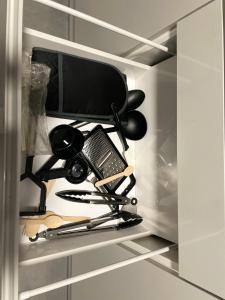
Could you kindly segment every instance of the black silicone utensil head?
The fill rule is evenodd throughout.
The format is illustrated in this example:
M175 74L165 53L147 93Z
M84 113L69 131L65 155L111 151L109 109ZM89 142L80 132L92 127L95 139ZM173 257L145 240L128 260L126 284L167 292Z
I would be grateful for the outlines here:
M49 135L49 139L51 144L52 151L58 158L63 159L68 159L74 156L82 150L84 143L84 137L82 133L79 130L68 125L59 125L52 130Z
M127 116L127 122L122 124L123 130L123 131L126 137L131 140L138 140L142 139L145 135L147 131L147 122L144 116L141 112L134 110L128 112L126 118Z
M121 214L121 218L123 218L124 222L119 223L118 225L118 229L122 229L127 228L138 225L139 224L143 221L143 219L140 215L128 212L129 211L122 211Z
M136 90L132 90L128 92L128 100L127 109L128 111L136 109L142 104L145 98L145 94L142 90L134 89Z
M68 181L73 184L78 184L83 182L87 178L88 174L88 166L87 164L81 157L77 156L71 159L67 160L66 159L65 168L70 170L67 176L66 177L67 181Z

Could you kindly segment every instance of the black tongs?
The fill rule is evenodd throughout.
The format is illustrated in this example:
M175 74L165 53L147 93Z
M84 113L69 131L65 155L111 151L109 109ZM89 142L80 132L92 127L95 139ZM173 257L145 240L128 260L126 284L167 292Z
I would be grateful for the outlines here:
M48 240L69 237L84 235L96 232L99 232L111 230L118 230L131 227L140 224L142 221L142 217L136 214L125 211L113 211L93 219L76 222L63 225L57 228L52 229L48 229L39 233L33 238L28 238L33 242L40 238L44 238ZM109 225L98 227L97 226L112 220L120 219L120 217L123 221L116 224Z
M118 195L114 194L104 193L94 191L82 190L66 190L58 192L57 191L56 195L61 198L66 200L79 203L94 204L118 205L125 205L129 204L136 205L137 203L137 199L135 198L131 198L131 199L125 196ZM90 198L85 199L85 197L90 195L96 197L101 197L106 199Z

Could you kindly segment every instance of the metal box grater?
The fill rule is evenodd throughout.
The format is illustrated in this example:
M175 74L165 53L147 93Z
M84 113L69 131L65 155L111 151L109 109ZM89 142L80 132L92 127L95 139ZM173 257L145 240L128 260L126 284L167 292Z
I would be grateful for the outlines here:
M127 164L109 137L105 132L102 126L98 125L90 132L86 138L83 149L82 151L92 170L95 174L97 178L102 179L116 174L123 171L127 166ZM115 191L119 187L126 177L122 177L115 180L108 184L104 185L109 191Z

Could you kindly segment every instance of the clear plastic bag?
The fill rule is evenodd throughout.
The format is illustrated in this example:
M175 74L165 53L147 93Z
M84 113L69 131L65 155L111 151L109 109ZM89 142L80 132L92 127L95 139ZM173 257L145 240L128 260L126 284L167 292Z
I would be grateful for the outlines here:
M22 151L26 152L27 151L27 147L28 141L27 142L28 137L29 119L29 100L30 94L31 74L31 57L28 52L24 52L23 55L22 74L22 121L21 128L22 134L21 145Z
M43 64L35 63L31 64L31 60L29 54L25 53L24 55L23 72L23 90L22 113L22 150L26 151L27 155L42 155L51 154L51 148L49 143L48 132L47 119L45 110L45 106L47 94L47 85L49 80L50 72L51 71L49 67Z
M27 150L29 155L40 155L51 154L51 148L49 143L48 134L47 118L46 117L45 106L47 94L47 86L49 79L50 72L50 68L44 64L32 63L31 68L31 83L29 105L29 125L28 144L28 148Z

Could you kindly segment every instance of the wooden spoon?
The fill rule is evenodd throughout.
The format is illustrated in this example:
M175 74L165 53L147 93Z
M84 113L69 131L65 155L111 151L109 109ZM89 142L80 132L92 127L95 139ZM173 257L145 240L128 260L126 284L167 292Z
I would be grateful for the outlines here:
M23 229L23 234L30 238L34 237L39 231L40 225L41 224L30 223L32 224L26 223Z
M89 219L89 217L85 216L63 216L57 215L53 213L51 215L50 212L47 216L45 215L38 216L32 217L22 218L20 219L20 223L21 225L25 225L28 221L33 224L42 224L47 226L48 228L48 224L52 224L54 227L54 222L58 222L56 221L59 220L62 222L76 222Z
M96 182L95 185L97 187L99 187L108 183L121 177L126 176L126 177L131 175L133 173L134 169L134 167L132 166L128 166L124 171L119 173L103 179Z
M90 217L82 216L60 216L55 214L51 212L47 212L47 214L45 215L26 218L21 218L20 223L25 226L24 227L23 232L26 236L31 237L35 236L38 232L41 225L45 225L48 228L56 228L64 224L64 222L76 222L86 220L90 219L88 218Z

